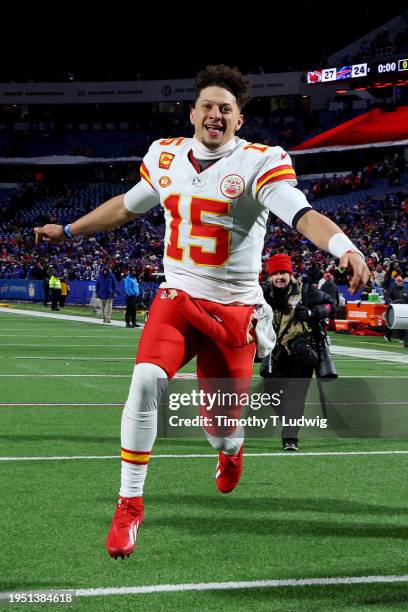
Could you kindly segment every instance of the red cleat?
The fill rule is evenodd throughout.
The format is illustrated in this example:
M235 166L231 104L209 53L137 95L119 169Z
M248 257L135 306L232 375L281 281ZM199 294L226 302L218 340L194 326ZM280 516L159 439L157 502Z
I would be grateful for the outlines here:
M236 487L240 480L243 467L243 445L235 455L227 455L221 451L219 453L219 459L216 470L216 486L221 493L229 493Z
M143 521L144 510L143 507L143 497L138 497L128 498L119 496L118 502L109 533L106 542L106 548L110 556L114 558L129 556L135 549L137 533Z

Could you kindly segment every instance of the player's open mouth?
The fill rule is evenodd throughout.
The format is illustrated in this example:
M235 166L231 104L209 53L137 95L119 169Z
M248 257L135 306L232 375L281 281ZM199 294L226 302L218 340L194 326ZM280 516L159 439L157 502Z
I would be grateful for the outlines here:
M211 136L216 136L223 133L224 131L223 127L219 125L206 124L205 127L205 128Z

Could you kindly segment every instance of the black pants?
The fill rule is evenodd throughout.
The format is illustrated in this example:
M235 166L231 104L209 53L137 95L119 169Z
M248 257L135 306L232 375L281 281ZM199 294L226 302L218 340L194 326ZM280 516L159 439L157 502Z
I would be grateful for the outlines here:
M51 306L52 310L58 310L58 307L61 293L61 289L51 289Z
M287 423L290 419L299 419L304 415L305 403L306 397L314 371L314 367L307 364L303 364L298 361L293 359L285 352L281 352L277 361L273 363L271 378L265 378L265 389L268 394L279 393L281 398L281 402L275 409L280 419L284 416ZM281 438L298 438L299 431L299 427L293 426L282 427Z
M130 324L130 323L134 325L136 324L136 308L138 304L138 297L136 296L126 296L126 305L125 318L126 324Z

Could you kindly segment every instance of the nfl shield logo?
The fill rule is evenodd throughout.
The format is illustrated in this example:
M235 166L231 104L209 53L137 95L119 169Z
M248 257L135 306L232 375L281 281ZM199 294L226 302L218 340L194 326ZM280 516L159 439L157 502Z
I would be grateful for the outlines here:
M192 180L192 184L195 188L199 188L201 185L201 180L200 176L194 176Z

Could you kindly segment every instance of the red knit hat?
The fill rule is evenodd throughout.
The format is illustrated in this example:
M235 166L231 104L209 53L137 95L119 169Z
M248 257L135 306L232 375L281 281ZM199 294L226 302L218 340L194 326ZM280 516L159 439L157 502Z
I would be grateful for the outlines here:
M292 275L293 271L292 262L290 256L283 254L276 254L269 258L266 265L269 276L277 272L287 272Z

